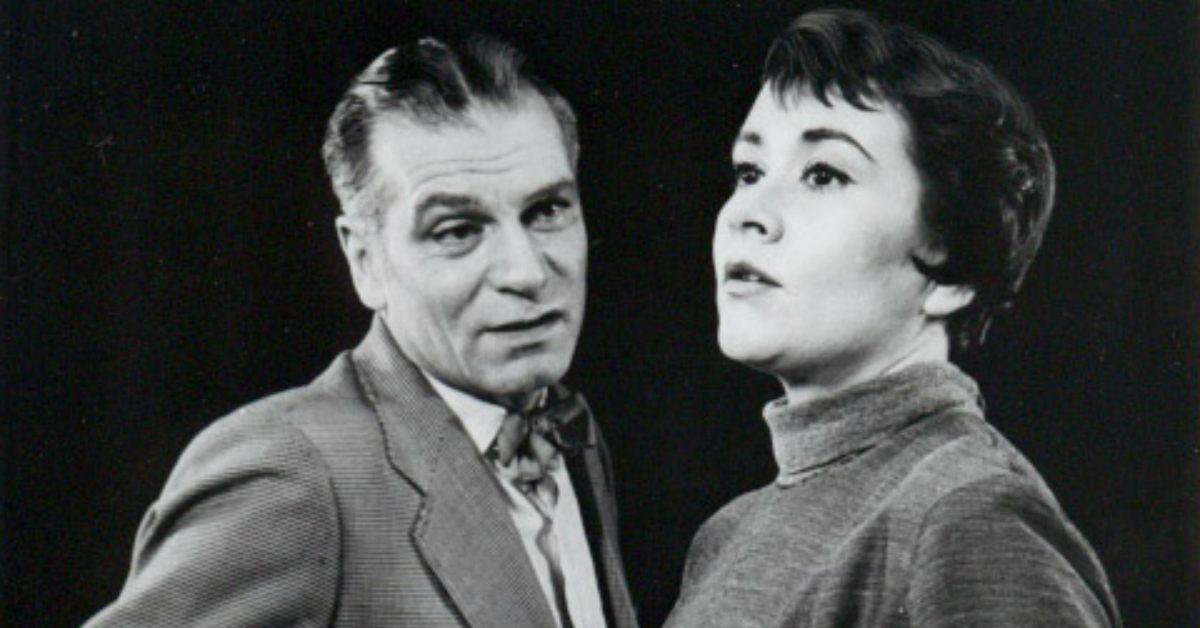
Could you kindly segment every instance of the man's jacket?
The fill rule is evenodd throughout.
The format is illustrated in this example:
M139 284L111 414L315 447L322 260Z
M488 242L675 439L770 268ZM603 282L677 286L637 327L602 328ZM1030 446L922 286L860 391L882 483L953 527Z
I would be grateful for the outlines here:
M401 353L379 319L356 350L344 353L312 384L258 401L211 425L190 444L143 521L136 539L131 571L120 597L85 626L89 627L396 626L553 627L553 616L492 474L459 423L414 366ZM619 555L613 487L607 452L597 431L599 446L566 458L579 500L609 624L621 628L637 626Z

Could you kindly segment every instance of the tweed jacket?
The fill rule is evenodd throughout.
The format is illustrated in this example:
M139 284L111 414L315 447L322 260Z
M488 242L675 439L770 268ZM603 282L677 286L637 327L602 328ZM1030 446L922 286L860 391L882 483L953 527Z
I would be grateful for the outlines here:
M86 624L87 628L145 626L392 626L553 627L555 622L493 475L454 416L415 367L402 354L378 318L355 351L343 353L312 384L258 401L212 424L189 445L138 530L130 574L118 599ZM597 430L598 447L568 457L568 469L577 492L609 624L621 628L637 626L618 549L615 504L607 452Z

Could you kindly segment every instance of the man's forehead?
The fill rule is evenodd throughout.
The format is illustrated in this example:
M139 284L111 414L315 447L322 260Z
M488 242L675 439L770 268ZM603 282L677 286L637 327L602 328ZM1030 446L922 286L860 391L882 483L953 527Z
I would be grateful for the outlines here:
M569 161L557 121L547 106L539 101L532 101L512 107L489 106L472 108L463 122L454 121L430 127L398 113L387 114L377 119L372 131L371 150L373 164L390 183L410 187L435 178L457 174L500 174L520 167L550 170L547 176L559 177L571 174Z

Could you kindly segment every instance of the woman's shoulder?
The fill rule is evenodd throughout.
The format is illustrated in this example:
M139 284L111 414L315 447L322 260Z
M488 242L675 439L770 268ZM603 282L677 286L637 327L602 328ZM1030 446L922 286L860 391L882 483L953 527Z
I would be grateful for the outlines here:
M897 487L897 493L930 506L953 495L989 495L1033 502L1045 502L1057 509L1057 503L1052 493L1032 464L1006 439L975 413L951 413L928 422L924 429L910 436L902 446L903 452L897 458L908 458L903 479Z
M761 507L763 493L772 487L768 486L741 494L720 508L703 523L693 539L691 547L691 554L705 555L718 552L728 539L749 521L753 519Z
M750 491L736 497L716 511L702 526L701 530L717 536L723 536L727 531L738 527L745 520L758 510L764 492L770 489L771 485Z
M1071 557L1071 562L1095 563L1093 551L1064 512L1053 492L1030 462L1006 439L978 415L945 417L954 424L944 428L954 437L942 439L936 446L928 448L911 467L893 495L893 505L906 510L918 536L929 547L936 547L942 552L958 545L947 540L971 538L976 532L993 540L989 547L1000 547L1000 531L1011 530L1016 536L1031 535L1041 543Z
M933 616L1005 618L1000 623L1024 625L1051 618L1066 626L1086 617L1081 625L1119 625L1115 602L1101 564L1092 547L1073 524L1035 468L1005 439L989 427L945 444L916 466L911 477L916 516L910 603ZM1027 601L1036 598L1041 606Z

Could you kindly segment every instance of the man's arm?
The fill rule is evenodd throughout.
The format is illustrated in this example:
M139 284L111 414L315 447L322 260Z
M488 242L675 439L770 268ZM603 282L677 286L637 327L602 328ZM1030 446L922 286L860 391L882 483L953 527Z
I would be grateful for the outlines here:
M1012 477L998 476L978 481L956 490L939 500L926 516L913 559L913 577L907 598L913 626L1043 626L1056 628L1120 626L1120 620L1100 564L1089 547L1064 518L1032 489Z
M119 598L86 624L86 628L150 626L326 626L329 622L336 594L339 545L336 508L327 468L303 433L273 416L256 416L243 412L218 422L198 436L183 454L158 501L148 510L137 535L130 574Z

